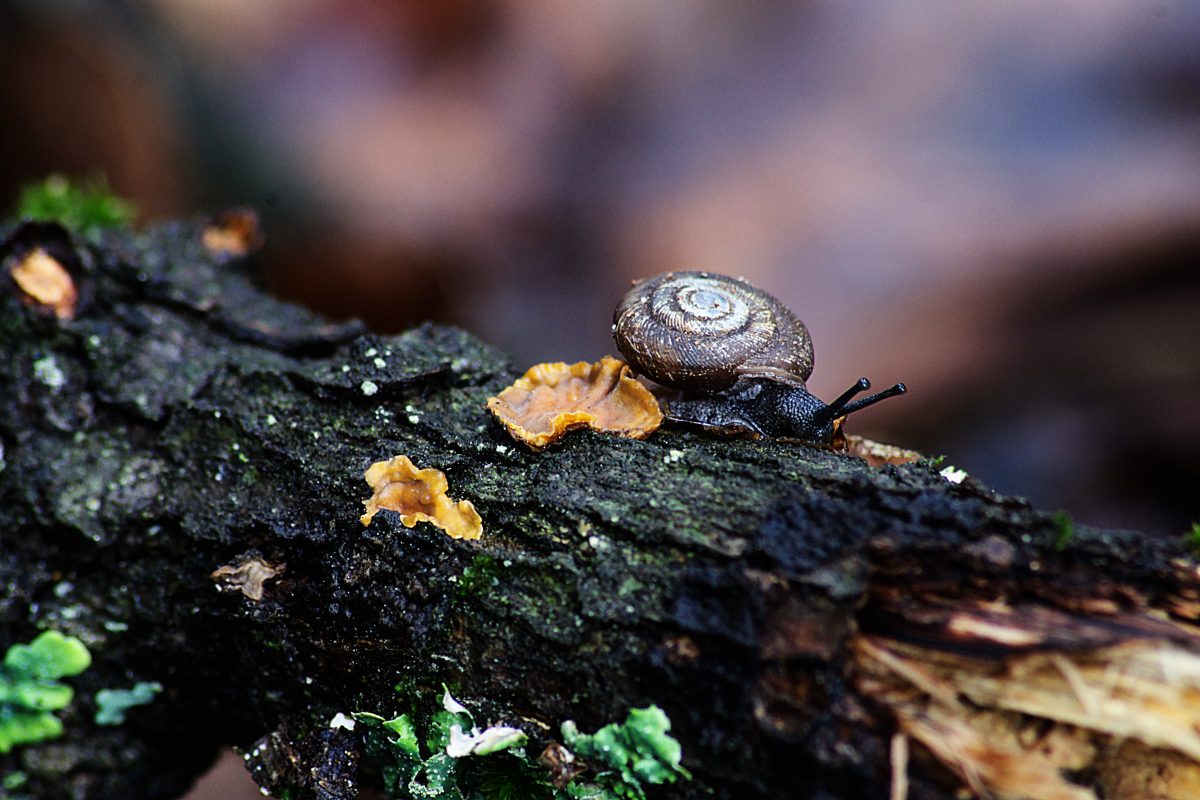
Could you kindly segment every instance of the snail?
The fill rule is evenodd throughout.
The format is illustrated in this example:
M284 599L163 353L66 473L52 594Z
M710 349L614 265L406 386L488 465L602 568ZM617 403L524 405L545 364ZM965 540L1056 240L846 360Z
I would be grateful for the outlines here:
M666 404L666 420L713 431L796 439L815 444L830 445L835 433L835 420L907 391L903 383L859 399L854 398L871 387L864 376L828 405L807 391L805 383L813 370L813 347L807 329L797 316L777 299L745 281L714 273L682 271L670 272L635 283L615 309L612 331L618 348L635 372L681 392Z

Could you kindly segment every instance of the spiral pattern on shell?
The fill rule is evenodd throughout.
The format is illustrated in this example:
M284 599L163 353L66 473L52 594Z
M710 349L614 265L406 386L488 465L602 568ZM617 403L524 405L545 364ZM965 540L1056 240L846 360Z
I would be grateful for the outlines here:
M638 283L623 299L614 312L613 333L617 346L634 370L664 385L687 390L710 392L728 388L741 377L761 376L801 385L811 374L813 363L812 342L803 323L777 299L742 280L707 272L670 272Z

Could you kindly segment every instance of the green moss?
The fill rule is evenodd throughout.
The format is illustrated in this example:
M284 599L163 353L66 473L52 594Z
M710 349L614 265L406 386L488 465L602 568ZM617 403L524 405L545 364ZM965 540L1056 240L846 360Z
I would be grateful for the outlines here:
M1069 514L1064 511L1057 511L1051 517L1058 530L1054 545L1055 549L1059 551L1065 550L1073 540L1075 536L1075 523Z
M407 713L389 719L365 711L349 715L365 729L366 755L377 763L388 796L395 798L439 798L446 800L517 798L524 800L551 800L553 788L545 771L534 765L524 752L525 735L515 728L493 727L480 732L471 714L445 691L440 708L417 722Z
M1200 554L1200 522L1194 522L1191 527L1190 531L1184 534L1185 544L1195 553Z
M96 693L95 698L97 709L94 720L97 725L106 726L121 725L125 720L125 712L130 708L150 703L162 689L161 683L153 682L138 682L129 690L103 689Z
M563 641L574 639L584 623L578 612L578 599L573 592L574 582L564 577L565 573L577 570L572 558L559 552L548 557L535 565L519 557L503 558L487 554L478 554L457 578L456 601L473 613L483 612L496 618L524 624Z
M27 185L22 189L17 208L17 215L26 219L56 221L74 231L85 234L100 228L122 226L129 223L135 212L133 205L113 194L103 179L99 178L73 183L64 176L55 174L38 183Z
M26 773L20 770L6 773L0 781L0 788L9 791L16 791L25 785L28 781L28 777Z
M586 784L577 788L571 797L612 796L646 800L644 784L674 783L678 778L690 779L690 774L681 764L682 749L678 741L669 735L670 723L665 713L655 705L644 708L631 709L624 723L607 725L591 735L580 733L572 721L566 721L562 727L564 742L575 754L592 763L599 770L590 781L602 793L589 795Z
M28 645L18 644L10 646L0 667L0 753L6 753L16 746L56 738L63 733L62 722L52 713L68 706L74 697L72 688L59 682L60 678L79 674L91 664L91 657L86 647L76 638L64 636L56 631L45 631Z
M499 583L498 574L499 570L497 557L486 554L479 554L472 560L471 564L464 568L458 579L458 590L457 595L459 599L465 599L473 595L488 591Z

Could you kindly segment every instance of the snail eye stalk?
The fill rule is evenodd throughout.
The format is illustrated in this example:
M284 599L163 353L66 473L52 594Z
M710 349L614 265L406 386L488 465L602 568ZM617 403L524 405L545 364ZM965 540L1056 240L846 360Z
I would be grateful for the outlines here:
M861 410L887 398L904 394L908 390L904 383L898 383L887 389L847 404L841 409L840 414L845 415Z
M828 419L833 419L841 415L843 409L849 404L851 399L858 394L869 389L871 385L869 380L865 377L861 377L858 381L827 406Z
M848 415L868 407L888 398L906 393L907 387L902 383L898 383L887 389L857 400L851 400L857 395L870 388L870 382L866 377L862 377L854 384L815 416L814 421L821 425L839 417Z

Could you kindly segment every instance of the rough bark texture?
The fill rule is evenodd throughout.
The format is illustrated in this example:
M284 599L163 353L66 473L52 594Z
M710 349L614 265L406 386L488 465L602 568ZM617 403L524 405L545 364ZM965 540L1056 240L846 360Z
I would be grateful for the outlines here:
M114 232L86 242L47 225L0 230L6 266L35 243L48 248L70 269L82 297L74 320L60 320L26 303L13 282L0 273L0 624L0 646L28 640L47 627L80 637L94 653L94 666L71 682L78 691L62 738L0 755L0 772L19 769L29 778L20 791L37 798L169 798L186 789L224 743L245 748L258 781L282 797L348 797L371 781L356 733L328 728L336 711L392 713L435 700L444 681L483 718L526 728L535 755L569 718L588 731L653 702L668 712L694 781L652 789L652 797L878 798L888 796L893 715L855 689L850 642L864 633L921 640L946 603L1000 598L1086 616L1103 599L1107 613L1172 608L1193 578L1181 546L1131 533L1080 529L970 480L951 484L928 462L876 469L846 455L785 443L712 438L667 429L639 442L579 431L540 455L515 445L484 409L485 400L515 377L504 356L460 331L425 326L396 337L373 336L355 325L332 325L262 294L242 263L212 255L201 245L198 224L169 224L138 234ZM391 511L361 525L365 467L397 453L447 473L452 497L472 500L485 520L481 542L453 541L426 523L406 530ZM163 693L115 728L93 724L95 690L158 680ZM252 559L286 567L256 599L216 589L212 571ZM910 767L910 798L952 798L961 784L929 759Z

